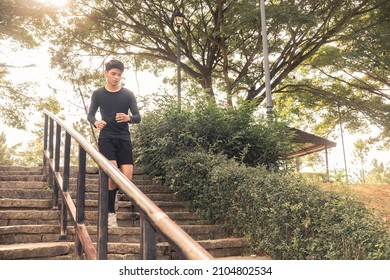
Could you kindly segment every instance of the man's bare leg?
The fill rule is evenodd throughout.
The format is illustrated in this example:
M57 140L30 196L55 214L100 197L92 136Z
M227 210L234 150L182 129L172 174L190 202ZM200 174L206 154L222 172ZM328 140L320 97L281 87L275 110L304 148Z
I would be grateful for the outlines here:
M133 175L134 165L130 164L125 164L121 166L121 172L130 180L132 180Z
M117 188L116 184L110 179L109 178L108 185L108 226L111 227L116 227L118 226L117 222L116 211L115 203L116 205L116 197L118 189ZM116 167L117 167L117 163L115 160L111 160L113 161L109 161Z
M115 190L117 187L115 183L109 178L108 187L109 192L111 190ZM118 167L117 162L116 160L111 160L110 162L116 167Z

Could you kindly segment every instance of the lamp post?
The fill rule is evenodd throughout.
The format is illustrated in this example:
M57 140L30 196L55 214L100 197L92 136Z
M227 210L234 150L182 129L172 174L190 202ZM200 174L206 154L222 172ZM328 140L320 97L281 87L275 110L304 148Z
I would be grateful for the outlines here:
M264 61L265 84L266 90L266 106L268 117L272 114L273 110L273 106L271 92L270 74L269 63L268 42L267 38L266 23L265 4L265 0L259 0L260 7L261 21L262 36Z
M176 30L177 40L177 85L178 103L178 107L181 112L181 49L180 51L181 35L180 28L182 25L184 21L184 16L183 14L179 12L175 12L173 16L173 20L174 26L178 29Z

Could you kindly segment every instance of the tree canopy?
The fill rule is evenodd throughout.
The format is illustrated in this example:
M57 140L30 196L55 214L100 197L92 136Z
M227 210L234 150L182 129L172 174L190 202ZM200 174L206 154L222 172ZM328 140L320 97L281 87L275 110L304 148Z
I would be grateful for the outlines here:
M61 68L63 74L62 78L73 83L77 91L86 91L101 77L99 72L82 68L87 59L103 62L107 56L118 56L134 64L137 69L159 73L166 69L176 68L176 29L173 24L174 11L184 12L185 22L181 28L182 38L180 45L182 56L183 83L188 92L200 91L214 98L221 95L229 105L237 97L256 100L261 105L265 95L260 9L258 0L177 1L169 0L76 0L69 2L68 8L55 12L54 8L40 1L6 0L0 3L0 43L9 40L15 43L15 47L33 47L46 38L50 38L52 45L52 66ZM342 1L338 0L266 0L267 33L273 98L279 115L286 117L295 126L307 125L315 128L314 132L323 135L329 134L340 120L351 130L367 130L372 123L381 129L380 139L389 142L390 127L389 82L390 2L385 0ZM12 85L6 76L9 66L0 61L0 85L2 92L0 103L2 118L10 125L23 127L23 116L20 112L34 99L26 98L26 85ZM172 75L167 78L174 82Z
M182 56L181 64L186 85L190 89L198 88L213 97L222 93L229 104L235 96L258 100L260 105L265 96L260 10L258 1L252 0L183 1L161 0L107 0L77 0L63 13L60 27L57 22L50 32L53 36L53 63L69 73L81 65L86 56L93 57L121 56L134 60L138 69L158 72L168 68L174 69L176 62L176 31L171 18L176 10L185 14L185 22L181 28L182 38L180 45ZM273 0L266 2L267 26L271 77L273 97L281 114L296 122L315 118L319 133L323 135L331 131L341 116L350 129L359 129L372 122L382 129L384 139L389 137L389 28L390 3L385 0L344 1L336 0Z
M8 64L5 59L9 53L16 50L33 48L38 46L44 36L47 28L45 28L49 18L54 18L54 10L38 1L24 0L2 0L0 3L0 89L0 118L8 125L18 128L24 128L26 123L26 117L27 109L35 106L39 98L30 98L28 89L33 83L15 84L9 75L10 69L17 66ZM31 67L34 65L23 65L17 67Z

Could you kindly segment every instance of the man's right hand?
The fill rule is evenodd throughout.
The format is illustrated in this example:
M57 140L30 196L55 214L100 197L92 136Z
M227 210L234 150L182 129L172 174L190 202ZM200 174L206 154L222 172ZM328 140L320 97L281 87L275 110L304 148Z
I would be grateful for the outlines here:
M99 130L101 130L105 127L106 123L105 121L101 120L102 121L97 121L94 123L95 127Z

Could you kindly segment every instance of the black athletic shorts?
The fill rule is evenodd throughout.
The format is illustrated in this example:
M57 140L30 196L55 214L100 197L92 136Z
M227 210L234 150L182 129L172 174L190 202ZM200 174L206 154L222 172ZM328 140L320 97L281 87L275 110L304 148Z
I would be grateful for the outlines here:
M134 164L131 141L119 139L111 138L102 138L104 139L99 139L98 144L100 153L104 155L108 160L116 160L119 167L120 166L126 164Z

